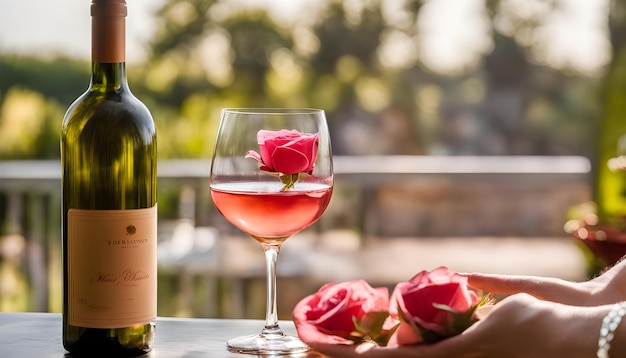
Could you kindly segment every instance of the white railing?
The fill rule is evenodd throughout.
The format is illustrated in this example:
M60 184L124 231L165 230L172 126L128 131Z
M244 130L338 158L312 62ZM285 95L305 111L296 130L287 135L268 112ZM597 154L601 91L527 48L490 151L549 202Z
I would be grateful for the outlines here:
M349 175L382 174L386 175L409 174L554 174L587 175L591 169L589 159L579 156L334 156L334 170L338 176ZM0 187L6 185L6 181L12 182L24 180L59 180L61 176L60 160L14 160L12 161L0 161ZM210 169L210 161L201 159L179 159L175 160L161 160L158 164L158 178L178 179L208 178Z
M591 167L588 159L577 156L490 156L335 156L336 189L330 206L315 230L331 230L337 228L348 228L360 234L363 244L390 236L414 237L429 236L471 236L482 230L491 235L513 233L523 236L554 236L560 230L559 223L567 207L590 198L588 184ZM0 246L0 260L22 260L15 265L25 268L31 287L31 309L46 311L50 305L49 297L60 297L60 292L49 292L58 289L49 285L50 270L59 271L61 168L59 160L0 161ZM158 164L159 188L177 191L179 195L177 215L160 223L160 241L170 240L172 222L180 221L201 228L215 227L218 232L229 235L238 232L225 222L212 206L208 192L209 160L194 159L190 160L161 160ZM489 222L489 215L507 215L505 220L497 217ZM504 207L509 213L501 213ZM203 229L197 232L211 233Z

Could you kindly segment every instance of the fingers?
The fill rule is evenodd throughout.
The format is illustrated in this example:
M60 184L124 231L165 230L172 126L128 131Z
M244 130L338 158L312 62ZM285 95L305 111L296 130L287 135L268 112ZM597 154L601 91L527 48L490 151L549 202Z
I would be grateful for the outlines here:
M448 358L452 357L457 358L464 358L474 351L468 348L470 342L462 335L453 337L449 338L437 343L431 344L395 347L379 347L374 344L348 345L318 344L311 344L311 347L316 351L329 357L346 358Z
M478 353L472 347L471 340L467 340L467 334L462 334L444 340L439 342L414 348L414 352L410 357L415 358L448 358L452 357L463 358L473 356ZM409 357L409 355L405 356Z
M587 299L588 294L574 283L556 278L532 276L518 276L491 274L472 273L467 275L469 285L478 289L499 294L506 294L527 293L540 299L557 302L571 304L582 304Z
M468 274L468 284L473 287L494 293L509 294L524 292L531 294L534 292L542 290L545 284L548 279L530 276L518 276L491 274L474 273L472 274Z

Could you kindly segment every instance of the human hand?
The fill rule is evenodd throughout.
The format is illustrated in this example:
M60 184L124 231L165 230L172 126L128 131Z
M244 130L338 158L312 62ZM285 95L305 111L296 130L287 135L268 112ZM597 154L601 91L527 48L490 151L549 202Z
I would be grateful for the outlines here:
M385 358L503 358L524 358L559 357L578 358L595 356L597 345L597 336L591 332L599 332L602 317L606 314L607 306L584 308L564 305L547 301L543 301L526 294L518 294L508 297L493 307L490 313L463 333L436 343L392 348L386 348L373 345L348 346L342 345L325 345L312 347L334 357Z
M490 292L500 294L526 293L541 299L570 305L585 306L593 306L614 303L626 300L626 261L622 261L609 270L594 279L584 282L572 282L551 277L523 276L473 273L468 275L468 282L470 286Z
M413 357L430 358L457 357L462 358L486 358L515 357L520 358L561 357L590 357L595 356L597 337L594 333L599 331L601 320L606 311L606 306L582 308L540 300L527 294L515 294L496 304L488 315L462 334L429 346L419 347Z

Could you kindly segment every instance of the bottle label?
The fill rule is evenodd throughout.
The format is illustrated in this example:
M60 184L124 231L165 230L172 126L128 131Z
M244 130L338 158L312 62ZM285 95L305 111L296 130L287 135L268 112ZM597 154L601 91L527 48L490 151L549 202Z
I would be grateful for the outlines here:
M71 325L90 328L102 328L113 329L145 324L156 318L157 302L157 205L151 208L126 210L93 210L69 209L68 214L68 320Z

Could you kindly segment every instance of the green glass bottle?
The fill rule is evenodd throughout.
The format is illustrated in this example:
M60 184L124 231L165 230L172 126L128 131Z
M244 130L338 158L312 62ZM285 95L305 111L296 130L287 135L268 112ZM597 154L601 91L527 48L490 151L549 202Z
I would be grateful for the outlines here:
M611 6L613 7L610 13L611 37L614 53L612 62L605 78L603 113L599 134L599 143L594 182L594 199L597 205L598 223L602 226L608 226L621 232L626 232L626 43L626 5L619 1L614 1Z
M125 70L125 25L127 9L125 0L93 0L91 5L92 25L92 72L89 89L70 106L63 121L61 134L63 241L63 346L75 356L103 356L120 357L141 355L151 350L155 336L157 283L156 246L157 207L156 203L157 163L156 128L150 112L129 90Z

